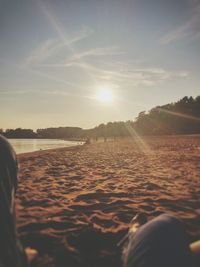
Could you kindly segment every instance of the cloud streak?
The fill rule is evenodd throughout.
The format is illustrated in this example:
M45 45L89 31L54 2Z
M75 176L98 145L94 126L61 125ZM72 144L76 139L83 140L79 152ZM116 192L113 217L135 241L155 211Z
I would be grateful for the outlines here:
M90 57L111 56L116 56L126 54L123 52L118 51L117 47L104 47L102 48L96 48L88 50L75 54L70 60L71 62L86 58Z
M24 61L22 65L27 67L30 66L35 66L44 62L48 59L58 54L61 49L66 48L68 49L71 45L84 39L88 37L93 33L92 29L83 26L82 30L72 36L63 42L64 41L60 41L57 39L50 39L43 41L45 42L40 43L40 45L30 52L30 53Z
M115 84L122 85L141 86L139 85L148 86L152 86L163 82L169 80L176 78L180 78L181 79L189 77L189 72L185 71L181 71L171 72L162 68L135 68L127 64L123 64L119 62L114 62L107 65L105 62L99 66L92 64L88 62L83 62L73 59L75 60L70 60L64 64L55 64L45 65L45 67L62 68L77 68L84 69L86 72L91 74L95 78L96 82L103 83L109 82Z
M24 95L34 92L31 90L17 90L13 91L0 91L0 95Z
M186 22L181 25L179 25L172 30L167 33L163 36L161 37L160 42L162 44L169 44L183 39L187 37L188 38L192 39L199 38L200 36L200 2L198 1L191 1L189 2L191 5L191 13L192 13L190 17Z

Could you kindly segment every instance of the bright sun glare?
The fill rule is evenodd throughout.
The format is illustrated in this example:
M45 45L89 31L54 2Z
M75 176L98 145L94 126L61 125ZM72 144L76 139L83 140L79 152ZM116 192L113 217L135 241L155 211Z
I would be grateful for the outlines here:
M103 103L111 103L113 100L113 96L112 91L108 88L102 88L97 95L97 99Z

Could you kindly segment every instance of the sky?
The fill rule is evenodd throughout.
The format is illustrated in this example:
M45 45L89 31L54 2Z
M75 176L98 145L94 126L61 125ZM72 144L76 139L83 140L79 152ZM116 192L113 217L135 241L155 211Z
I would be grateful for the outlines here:
M34 129L50 127L67 126L78 126L84 128L92 128L101 123L105 123L109 121L134 120L141 111L147 111L156 106L174 102L187 95L195 97L200 94L200 0L67 0L0 0L0 128L4 129L21 127ZM106 89L112 96L112 101L101 101L97 94Z

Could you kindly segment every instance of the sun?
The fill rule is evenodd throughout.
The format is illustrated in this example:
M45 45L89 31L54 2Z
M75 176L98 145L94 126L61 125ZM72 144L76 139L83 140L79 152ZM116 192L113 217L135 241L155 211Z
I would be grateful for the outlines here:
M108 104L113 102L113 94L111 89L105 87L105 88L100 89L98 93L97 94L96 99L103 103Z

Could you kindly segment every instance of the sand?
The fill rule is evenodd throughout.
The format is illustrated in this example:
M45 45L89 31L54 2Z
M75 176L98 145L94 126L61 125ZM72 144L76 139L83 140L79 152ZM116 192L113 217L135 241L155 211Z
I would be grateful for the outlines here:
M150 220L165 211L182 219L189 234L190 241L200 239L200 189L199 185L200 163L200 136L196 136L150 137L141 140L128 139L105 142L75 147L24 154L19 156L20 168L19 183L16 204L17 209L18 229L23 245L35 248L39 251L39 257L33 266L58 267L62 266L79 267L116 267L121 266L121 250L116 244L127 232L132 217L139 212L144 212Z

